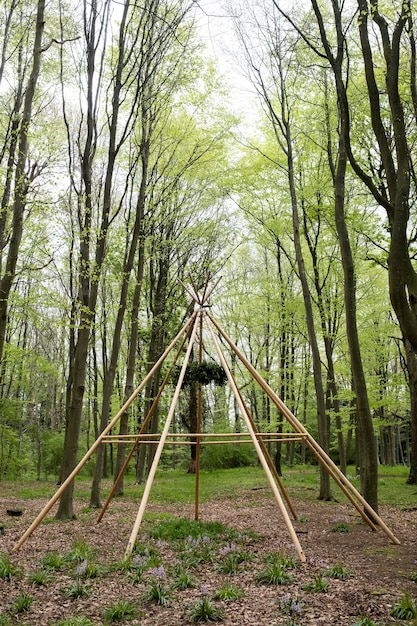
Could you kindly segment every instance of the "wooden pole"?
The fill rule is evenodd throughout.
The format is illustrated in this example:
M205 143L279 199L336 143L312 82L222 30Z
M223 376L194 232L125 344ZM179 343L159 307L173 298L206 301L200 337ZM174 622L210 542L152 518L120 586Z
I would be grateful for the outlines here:
M204 296L202 302L202 306L205 306L208 299L215 288L216 288L222 277L219 277L215 283L213 285L208 291L205 291Z
M194 315L194 323L188 347L185 356L171 404L164 428L161 434L160 440L154 457L136 518L128 544L125 553L125 559L131 555L147 504L150 492L163 448L175 410L191 352L197 329L196 318Z
M251 421L247 415L245 406L242 401L241 396L230 370L222 352L219 344L208 318L204 318L211 335L216 351L224 369L240 409L260 461L268 480L279 507L285 523L287 527L301 562L305 562L306 558L304 554L301 546L281 497L280 493L258 441L255 433L252 427Z
M206 296L209 283L211 279L211 274L212 273L208 272L202 295L201 298L201 304L203 307L205 300L206 302Z
M196 474L195 479L195 505L194 518L197 522L199 518L199 497L200 475L200 463L201 441L200 435L201 429L202 403L202 386L200 382L198 385L197 410L197 420L196 429L197 433L196 448L195 470ZM203 348L203 321L201 313L199 319L199 351L198 360L200 366L202 362ZM206 282L205 292L207 288L207 284Z
M97 523L99 523L108 507L125 472L136 449L141 441L141 435L143 435L154 412L164 389L171 375L172 370L178 359L182 351L190 331L190 328L188 328L174 358L173 362L170 367L158 391L157 395L154 399L150 408L130 451L119 473L105 502L97 520ZM114 437L121 437L119 435Z
M350 491L349 498L354 505L354 501L353 494L366 510L364 511L359 507L357 507L364 520L369 524L370 520L368 515L378 524L391 540L395 544L399 546L400 542L375 511L344 475L332 460L319 445L300 422L279 397L270 387L213 318L207 313L208 316L218 331L258 383L280 410L295 430L305 435L307 444L315 454L319 461L329 472L331 468L333 477L339 486L343 485L342 490L346 493Z
M194 313L172 341L165 351L151 369L147 375L116 415L109 423L84 456L39 514L12 549L15 550L19 549L27 539L35 530L65 490L97 448L101 443L103 438L115 425L133 401L143 389L156 370L165 359L176 343L181 336L195 320L196 313Z
M266 446L264 441L259 437L257 437L258 440L263 453L268 463L268 465L273 475L283 497L294 519L295 520L299 519L297 515L279 475L273 462L267 447ZM247 415L251 422L252 427L255 433L259 436L259 430L252 416L249 412L247 407L242 398L240 391L239 393L241 400L245 405L245 410Z

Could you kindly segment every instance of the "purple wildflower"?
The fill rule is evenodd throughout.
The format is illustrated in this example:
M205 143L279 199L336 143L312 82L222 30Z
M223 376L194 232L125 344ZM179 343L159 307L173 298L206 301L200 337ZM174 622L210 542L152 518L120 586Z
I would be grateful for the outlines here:
M163 566L159 566L154 568L149 571L150 575L156 578L163 579L167 578L166 577L166 573L165 570Z
M233 543L229 544L226 544L224 547L220 548L219 553L221 556L225 556L231 552L235 552L238 551L238 547Z
M139 568L145 568L148 560L146 556L138 555L136 555L133 560L132 562L133 566Z
M76 572L79 577L83 576L86 572L88 563L86 558L77 568Z

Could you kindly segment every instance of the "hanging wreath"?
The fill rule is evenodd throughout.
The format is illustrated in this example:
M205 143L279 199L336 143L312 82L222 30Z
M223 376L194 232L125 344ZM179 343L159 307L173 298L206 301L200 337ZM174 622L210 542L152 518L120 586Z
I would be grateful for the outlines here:
M213 383L217 386L224 386L227 381L227 376L223 368L214 362L202 361L201 363L193 362L189 363L186 370L182 385L184 387L197 383L204 385L207 385ZM172 381L175 385L178 381L181 369L181 366L174 366L172 373Z

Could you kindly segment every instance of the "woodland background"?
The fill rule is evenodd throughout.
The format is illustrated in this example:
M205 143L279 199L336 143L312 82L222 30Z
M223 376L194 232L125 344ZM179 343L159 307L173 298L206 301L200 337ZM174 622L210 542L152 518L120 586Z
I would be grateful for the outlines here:
M294 6L276 1L202 2L186 0L37 0L2 0L0 60L0 479L65 477L140 381L194 308L178 279L203 286L208 275L222 278L212 297L212 313L276 392L346 472L347 463L356 463L364 496L377 508L377 464L408 464L410 482L417 483L417 277L415 272L417 95L413 4L409 1L315 1ZM238 102L210 52L204 27L211 13L225 16L223 41L233 43L228 62L239 68L245 83ZM219 432L242 428L228 387L207 385L204 391L204 429ZM281 417L232 359L231 364L243 396L261 431L286 429ZM92 477L91 505L100 505L100 479L118 471L126 453L115 446L101 449L85 469ZM203 450L202 463L207 469L257 463L251 447L229 445L224 451ZM137 432L164 373L159 371L120 423L121 432ZM311 461L303 447L292 444L271 451L278 464ZM176 431L189 431L193 388L185 388L175 420ZM190 450L166 450L161 461L166 468L188 467ZM152 456L151 446L129 470L137 481L144 479ZM62 495L57 517L73 517L71 487ZM150 427L157 432L169 403L163 399ZM321 475L320 498L329 498L328 476ZM205 359L212 362L215 354L208 348Z

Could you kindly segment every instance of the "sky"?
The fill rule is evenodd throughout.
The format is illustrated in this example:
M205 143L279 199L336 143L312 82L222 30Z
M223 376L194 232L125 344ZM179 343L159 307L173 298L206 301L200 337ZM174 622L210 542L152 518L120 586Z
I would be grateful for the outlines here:
M248 105L252 106L254 95L254 91L252 86L244 75L243 71L238 62L238 45L234 31L231 17L221 0L196 0L197 7L198 24L201 35L207 46L208 52L215 61L220 73L224 77L231 91L231 100L236 113L245 116L248 112Z

